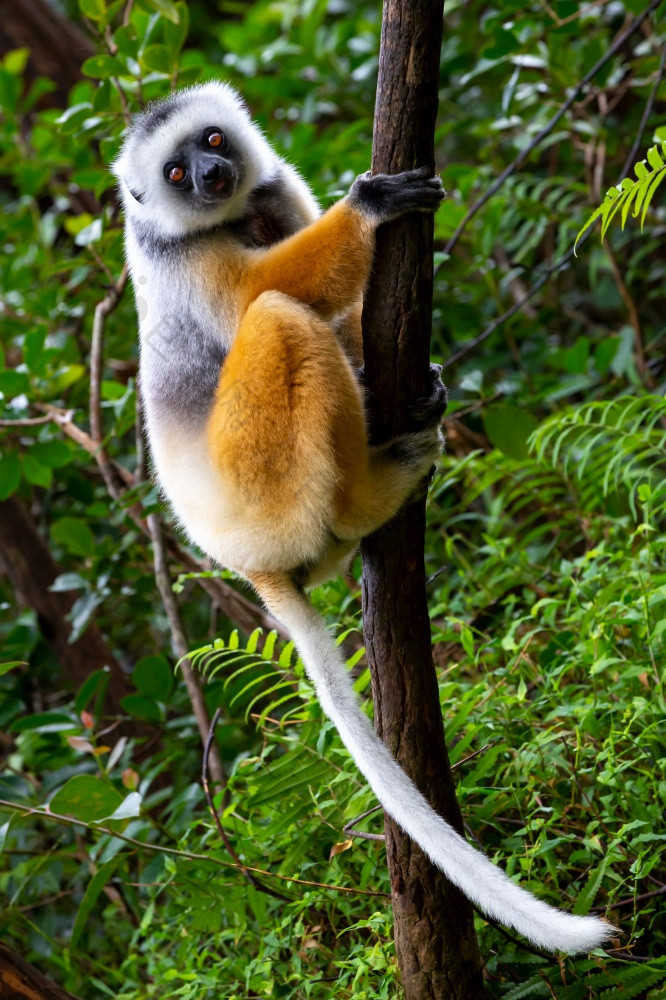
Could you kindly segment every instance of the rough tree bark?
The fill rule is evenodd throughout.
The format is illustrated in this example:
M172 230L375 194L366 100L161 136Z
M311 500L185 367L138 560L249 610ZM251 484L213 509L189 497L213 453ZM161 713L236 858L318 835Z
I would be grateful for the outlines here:
M425 499L410 504L396 519L363 542L363 610L366 645L373 680L376 728L400 763L439 812L461 833L463 828L446 749L431 647L424 569ZM412 399L428 394L429 343L431 327L433 222L429 216L409 216L382 227L378 234L374 273L365 301L363 318L365 374L371 406L371 431L377 439L402 431L401 416ZM475 1000L482 996L482 978L471 905L428 860L421 850L386 816L386 848L391 880L397 953L407 1000ZM425 164L434 166L433 139L437 105L443 0L385 0L373 142L372 172L396 172Z
M74 996L43 976L41 972L4 945L0 943L0 996L6 1000L78 1000Z

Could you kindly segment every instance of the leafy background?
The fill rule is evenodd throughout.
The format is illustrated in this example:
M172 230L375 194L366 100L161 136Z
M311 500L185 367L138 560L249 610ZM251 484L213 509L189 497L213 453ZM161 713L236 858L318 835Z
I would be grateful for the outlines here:
M380 5L330 0L195 2L82 0L66 7L93 44L66 106L55 106L50 82L26 76L27 50L9 51L0 66L1 501L25 508L58 569L51 591L64 596L72 642L96 631L114 663L73 684L42 615L15 594L10 569L0 579L2 622L0 821L1 937L80 998L394 997L399 995L383 844L351 837L343 827L375 803L316 704L288 643L234 626L171 547L169 564L187 639L209 710L221 709L218 741L229 783L215 803L226 834L243 863L274 873L260 878L287 901L251 886L233 865L207 809L200 781L201 743L158 591L141 515L162 511L169 540L175 536L137 453L135 314L129 287L106 319L101 401L105 453L134 485L111 497L89 438L90 362L94 312L117 284L123 268L122 227L109 169L130 111L173 87L220 75L239 88L279 151L297 165L326 205L368 166L380 25ZM529 145L644 6L641 2L472 3L446 3L436 157L450 195L438 214L433 359L444 363L451 392L445 455L430 493L427 562L434 649L447 734L469 837L544 898L583 913L595 908L623 928L608 953L558 963L478 920L489 997L662 997L664 938L664 736L666 445L663 210L656 196L644 221L589 240L563 268L546 275L625 168L628 153L664 139L663 4L608 59L549 133L450 242L469 208ZM358 691L370 696L359 648L360 593L351 580L320 587L313 598L354 652ZM543 286L506 321L496 324L540 280Z

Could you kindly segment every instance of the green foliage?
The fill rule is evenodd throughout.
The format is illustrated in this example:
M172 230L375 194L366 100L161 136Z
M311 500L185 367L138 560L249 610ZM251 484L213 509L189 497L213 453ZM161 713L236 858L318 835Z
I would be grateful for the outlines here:
M138 481L118 502L111 499L81 435L68 436L68 425L88 432L90 344L93 313L123 269L121 227L109 167L131 111L177 86L220 75L237 85L279 150L300 168L325 204L368 166L379 35L378 5L302 0L209 5L161 0L70 0L66 9L82 22L96 45L63 109L49 106L50 81L26 79L26 49L6 54L0 66L0 500L15 498L29 509L59 567L53 594L69 595L73 640L95 624L130 680L111 711L113 688L109 666L100 662L75 692L41 618L0 578L2 661L0 668L0 726L7 731L0 775L0 936L75 994L87 998L395 998L399 993L383 845L347 836L343 827L375 803L319 707L290 645L256 632L246 638L212 610L195 574L183 571L176 591L209 710L222 709L216 733L229 783L214 802L234 849L284 901L256 890L230 863L200 789L201 745L191 707L169 644L168 620L157 598L151 550L131 514L162 509L137 460L135 314L129 291L106 320L101 405L106 452ZM664 928L655 889L664 842L663 672L666 661L666 508L662 240L657 213L648 209L664 165L649 153L648 162L594 217L642 215L643 239L619 233L618 267L605 246L552 279L522 310L446 373L451 390L448 452L431 489L426 559L441 703L463 811L474 836L510 873L554 904L607 913L625 931L611 954L558 962L537 956L478 920L489 997L657 997L663 988ZM433 350L444 362L506 310L582 229L590 194L618 175L656 73L661 43L650 24L609 62L552 133L471 220L451 256L440 252L471 204L536 135L641 4L479 4L447 4L436 155L450 195L438 214ZM345 641L359 624L359 592L338 580L316 590L315 601ZM369 678L356 651L348 662L369 711ZM47 422L44 406L61 412Z
M601 238L603 239L616 214L621 210L620 221L623 229L633 205L632 217L637 218L640 213L642 231L646 216L656 191L666 176L666 163L662 155L666 155L666 142L662 142L661 147L654 145L647 152L647 167L645 158L635 164L633 169L638 179L625 178L617 185L608 189L603 202L591 215L577 234L576 243L597 219L601 219Z

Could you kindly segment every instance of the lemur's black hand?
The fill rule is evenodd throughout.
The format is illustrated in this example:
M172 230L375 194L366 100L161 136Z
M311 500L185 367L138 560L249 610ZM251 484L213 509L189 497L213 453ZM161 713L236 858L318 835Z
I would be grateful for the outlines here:
M356 207L372 218L387 221L409 212L415 211L434 212L446 194L439 176L434 176L428 166L416 169L392 175L366 173L356 178L350 190L349 199Z

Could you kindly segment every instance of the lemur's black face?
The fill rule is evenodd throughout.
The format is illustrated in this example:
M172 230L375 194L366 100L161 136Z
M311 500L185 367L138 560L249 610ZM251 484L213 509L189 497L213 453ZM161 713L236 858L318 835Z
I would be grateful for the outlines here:
M238 166L229 142L223 131L215 126L207 126L199 133L178 147L163 166L164 177L168 185L188 196L194 196L197 202L204 205L214 206L232 197L240 180Z

